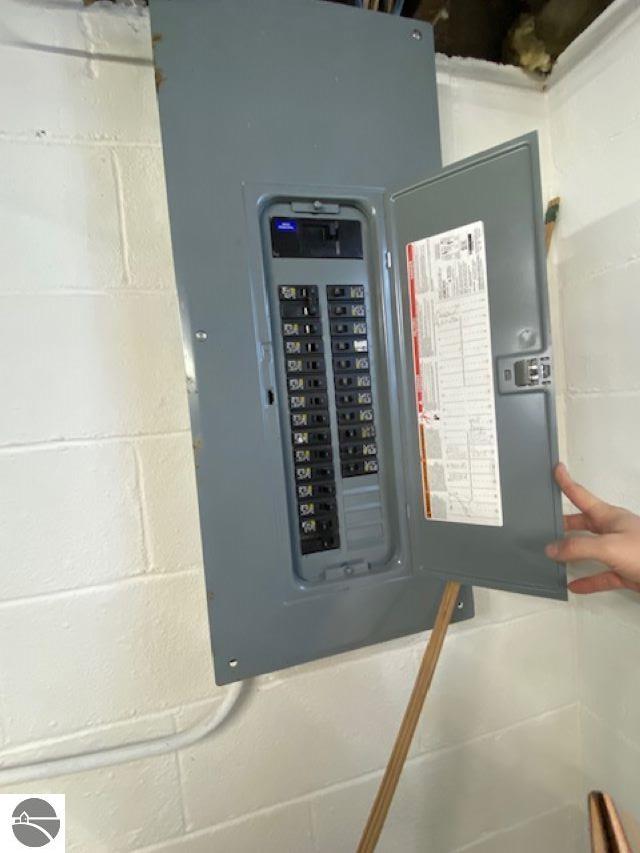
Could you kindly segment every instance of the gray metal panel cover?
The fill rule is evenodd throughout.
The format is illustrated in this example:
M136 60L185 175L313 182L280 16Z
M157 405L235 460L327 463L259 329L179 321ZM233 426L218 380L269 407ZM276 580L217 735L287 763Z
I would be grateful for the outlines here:
M153 31L162 35L155 57L166 78L159 97L174 255L183 324L209 608L217 683L223 683L431 627L443 581L415 571L406 532L402 535L389 572L307 589L296 579L292 565L281 441L273 407L266 406L265 368L272 345L265 305L260 224L260 198L263 191L298 196L368 199L376 241L374 257L380 287L389 283L381 262L386 248L381 189L408 185L441 168L432 31L423 23L313 0L151 0ZM456 619L473 615L470 592L465 589ZM206 329L208 340L194 344L194 331Z
M504 522L502 527L477 526L424 519L420 481L417 475L409 479L410 499L414 512L411 528L414 553L420 556L420 570L473 584L562 599L567 598L565 570L544 557L544 545L562 534L561 496L552 479L552 469L557 460L556 426L553 385L522 390L505 389L501 373L516 360L546 352L550 346L543 227L537 136L532 134L456 164L436 176L391 196L389 214L395 237L395 264L404 325L406 443L410 454L405 470L419 473L419 452L413 388L413 373L405 250L408 243L481 220L485 229L492 348L495 368L496 414Z

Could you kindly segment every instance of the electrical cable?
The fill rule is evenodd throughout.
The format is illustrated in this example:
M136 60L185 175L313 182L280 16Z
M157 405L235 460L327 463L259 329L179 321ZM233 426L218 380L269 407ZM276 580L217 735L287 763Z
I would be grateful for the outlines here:
M236 706L242 694L245 682L237 682L230 687L222 703L213 714L207 716L192 726L177 733L131 744L52 759L8 766L0 769L0 786L17 784L88 771L156 756L186 748L205 738L221 726L228 718Z
M401 15L403 11L405 0L396 0L393 10L392 14L397 15Z

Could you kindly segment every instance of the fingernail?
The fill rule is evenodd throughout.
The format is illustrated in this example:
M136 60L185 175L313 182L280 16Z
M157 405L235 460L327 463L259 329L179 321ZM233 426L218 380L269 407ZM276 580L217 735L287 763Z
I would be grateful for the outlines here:
M548 544L545 549L546 556L550 558L555 558L558 553L558 547L554 544Z

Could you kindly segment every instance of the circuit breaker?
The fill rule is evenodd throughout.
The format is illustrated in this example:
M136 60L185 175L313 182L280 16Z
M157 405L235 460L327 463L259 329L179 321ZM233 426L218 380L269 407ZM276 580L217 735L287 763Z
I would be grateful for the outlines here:
M151 0L153 28L161 37L155 58L165 77L159 96L173 247L182 319L216 681L224 683L430 628L446 578L465 583L454 618L473 616L472 584L562 599L566 597L565 571L544 557L544 544L561 534L561 506L550 472L557 457L537 141L533 134L444 169L441 163L432 31L428 24L317 0Z

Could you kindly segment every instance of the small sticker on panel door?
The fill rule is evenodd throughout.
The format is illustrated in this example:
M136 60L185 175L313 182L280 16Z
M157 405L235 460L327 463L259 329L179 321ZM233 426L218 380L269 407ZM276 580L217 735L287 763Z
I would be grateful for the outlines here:
M411 317L414 369L424 511L426 519L502 527L503 520L497 438L484 228L482 221L474 223L407 244L406 248Z

